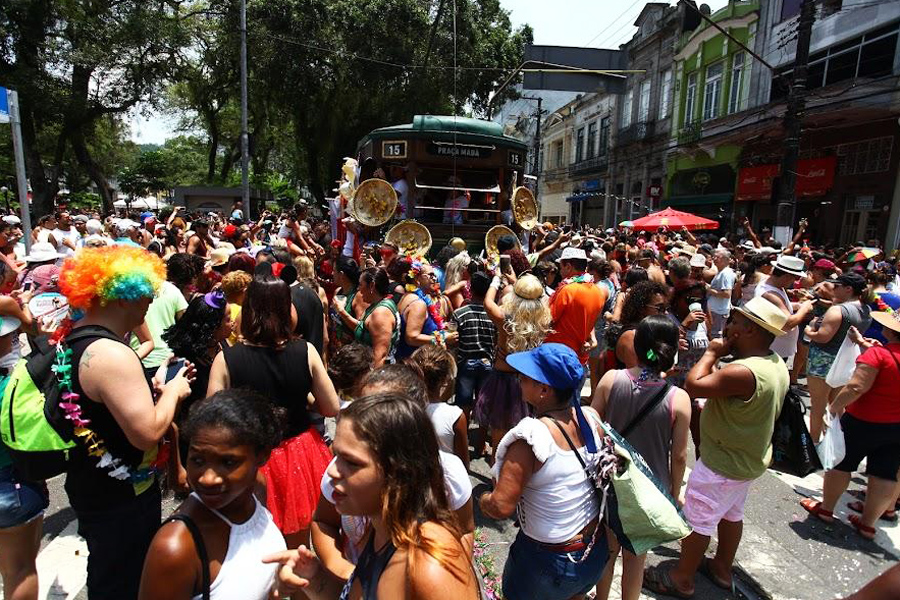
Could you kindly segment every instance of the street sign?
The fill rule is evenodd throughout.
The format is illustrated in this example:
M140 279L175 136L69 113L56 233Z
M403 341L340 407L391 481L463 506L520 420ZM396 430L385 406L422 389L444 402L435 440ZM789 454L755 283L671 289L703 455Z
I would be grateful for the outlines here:
M556 90L580 92L606 92L618 94L624 93L625 75L616 73L603 74L601 73L579 72L579 70L607 70L616 71L628 69L626 54L619 50L571 47L527 45L525 51L525 62L522 67L525 71L523 87L529 90ZM535 72L530 69L546 69L546 72ZM566 70L574 71L567 74Z
M0 87L0 123L9 123L10 121L9 104L7 91L5 87Z

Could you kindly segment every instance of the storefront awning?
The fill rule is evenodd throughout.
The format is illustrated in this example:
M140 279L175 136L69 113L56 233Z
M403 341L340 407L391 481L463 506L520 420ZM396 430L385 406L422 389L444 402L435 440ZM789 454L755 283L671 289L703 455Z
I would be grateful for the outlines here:
M584 192L582 193L576 193L569 196L566 199L567 202L579 202L596 198L604 198L606 193L598 192Z
M797 198L822 196L830 190L833 185L836 167L837 157L831 156L822 158L799 160L797 164L795 194ZM780 165L774 164L742 168L739 173L735 201L769 201L772 197L773 179L780 174Z
M769 200L772 196L773 179L778 175L779 169L779 165L761 165L763 166L748 167L742 168L739 172L735 197L735 201L762 201Z

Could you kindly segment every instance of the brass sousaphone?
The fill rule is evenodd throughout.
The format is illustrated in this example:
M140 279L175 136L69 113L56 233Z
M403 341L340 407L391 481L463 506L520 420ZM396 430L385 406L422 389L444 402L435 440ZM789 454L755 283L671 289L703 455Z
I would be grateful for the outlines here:
M364 225L372 227L379 227L388 221L395 213L398 201L397 195L391 184L384 180L375 178L366 180L357 187L349 205L356 220Z
M432 246L432 238L428 228L416 221L411 219L402 221L390 229L385 237L385 242L390 243L396 246L400 254L415 257L421 257L426 255Z
M496 225L488 230L485 237L485 248L486 252L489 257L498 257L500 253L497 247L497 242L502 236L509 235L516 239L516 243L519 248L521 245L519 239L511 229L503 225Z
M528 187L520 186L514 190L511 203L513 215L516 222L523 230L531 230L538 224L538 207L533 193Z

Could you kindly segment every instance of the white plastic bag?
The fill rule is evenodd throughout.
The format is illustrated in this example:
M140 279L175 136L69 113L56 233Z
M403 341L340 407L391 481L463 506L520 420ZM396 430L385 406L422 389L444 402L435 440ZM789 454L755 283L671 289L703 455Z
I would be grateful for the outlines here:
M821 462L825 470L831 470L843 460L846 450L844 435L841 426L839 417L832 417L831 413L826 410L825 419L827 429L820 443L817 447L817 451Z
M861 352L859 345L853 342L848 335L844 340L826 376L825 380L828 385L833 388L838 388L847 384L850 380L856 367L856 359L860 356Z

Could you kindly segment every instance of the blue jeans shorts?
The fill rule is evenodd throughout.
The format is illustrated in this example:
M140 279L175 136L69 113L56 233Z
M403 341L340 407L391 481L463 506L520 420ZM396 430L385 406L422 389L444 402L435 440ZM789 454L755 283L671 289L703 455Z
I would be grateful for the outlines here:
M583 595L592 589L601 577L608 558L608 546L605 533L598 532L596 541L587 559L583 563L572 562L581 559L584 550L567 553L553 552L520 532L511 546L502 577L502 589L506 600L567 600L576 595Z
M12 528L24 524L42 514L49 504L49 497L45 485L20 480L14 476L12 466L0 468L0 529Z
M490 362L486 359L470 359L461 361L457 364L458 372L456 381L455 398L455 404L462 408L467 408L473 406L478 393L485 380L490 373L492 368Z

